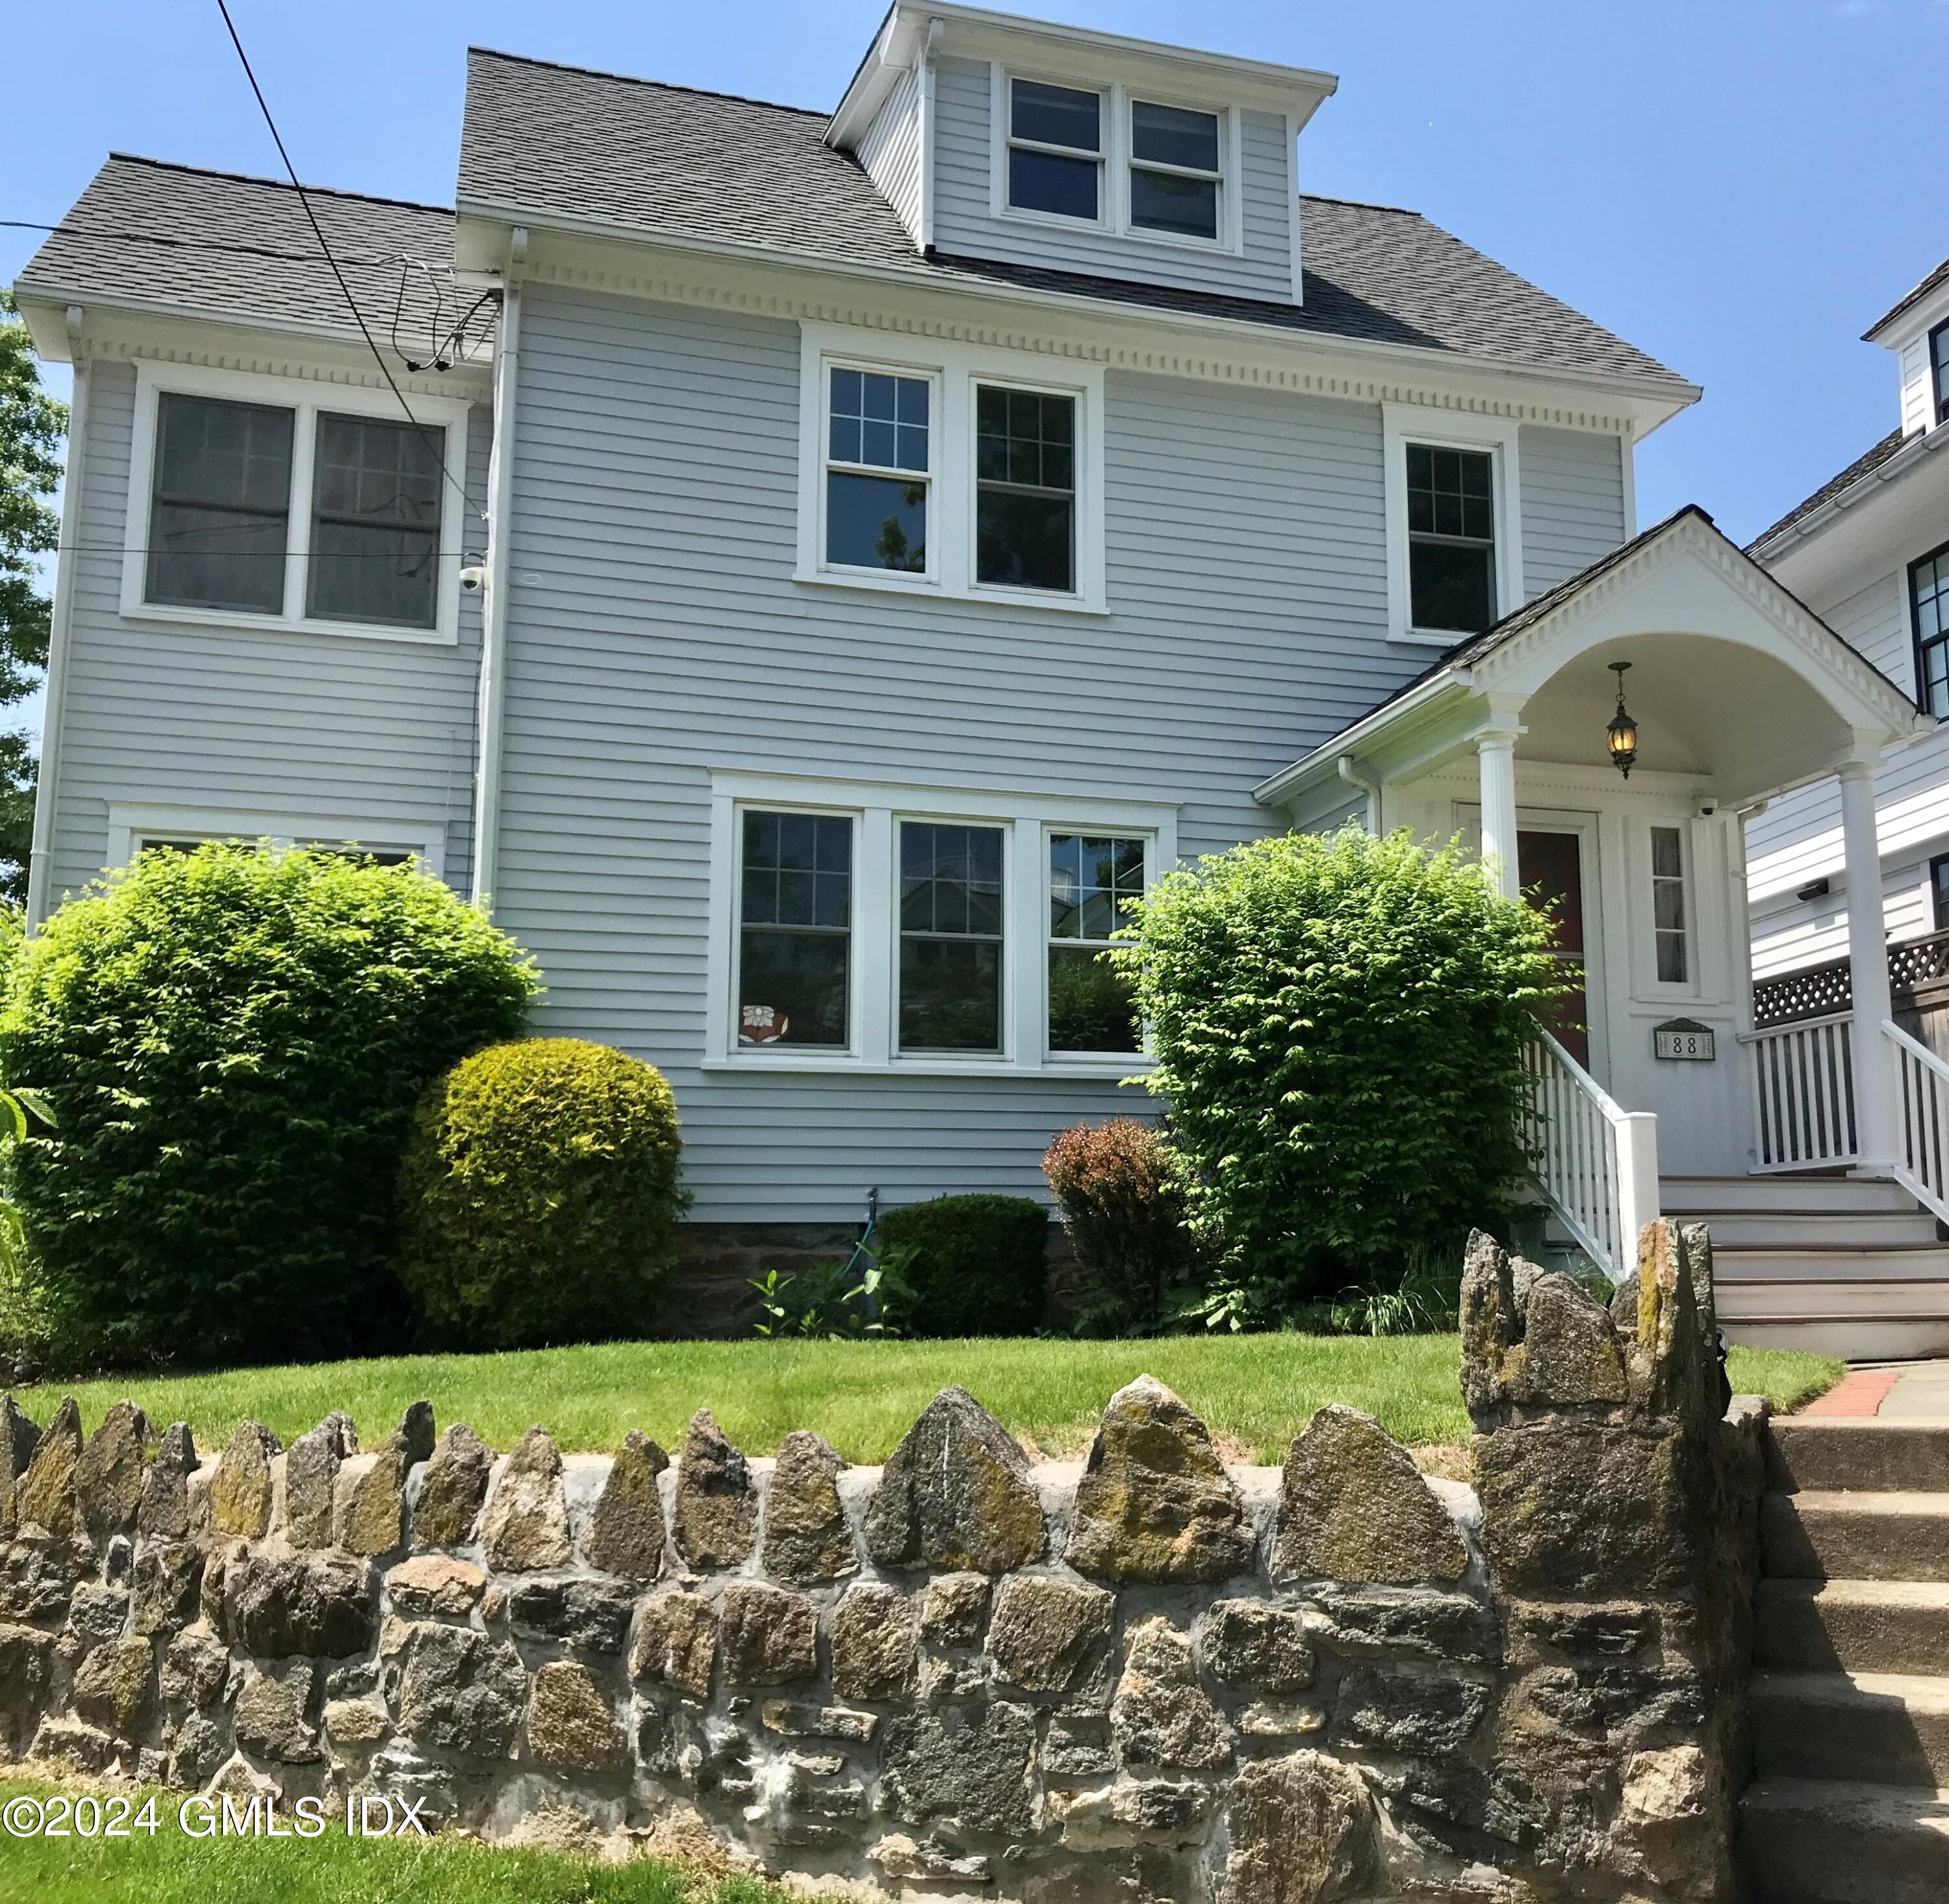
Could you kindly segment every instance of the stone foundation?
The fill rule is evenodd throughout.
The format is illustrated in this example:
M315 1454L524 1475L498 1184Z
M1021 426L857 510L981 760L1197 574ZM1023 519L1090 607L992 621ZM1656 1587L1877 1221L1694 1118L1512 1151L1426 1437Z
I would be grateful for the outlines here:
M424 1801L424 1815L505 1839L578 1813L595 1833L727 1847L772 1872L932 1896L963 1894L1046 1904L1321 1904L1329 1899L1700 1901L1727 1897L1759 1461L1756 1409L1719 1421L1705 1352L1710 1286L1702 1241L1658 1224L1618 1316L1478 1238L1469 1265L1463 1367L1481 1489L1428 1479L1370 1418L1323 1409L1277 1468L1226 1468L1199 1419L1147 1377L1111 1398L1086 1464L1030 1464L997 1422L959 1389L937 1396L881 1469L848 1466L817 1436L789 1436L772 1461L748 1460L700 1413L674 1461L638 1434L611 1456L562 1455L539 1427L500 1454L418 1404L369 1452L337 1414L286 1448L247 1423L213 1458L121 1404L85 1442L71 1401L37 1434L8 1405L0 1494L0 1751L194 1789L324 1797L332 1815L357 1793Z

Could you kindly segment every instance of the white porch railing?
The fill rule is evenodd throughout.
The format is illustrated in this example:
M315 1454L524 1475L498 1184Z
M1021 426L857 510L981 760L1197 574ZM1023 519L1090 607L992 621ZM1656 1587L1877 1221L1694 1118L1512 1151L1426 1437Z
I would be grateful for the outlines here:
M1949 1064L1891 1021L1885 1019L1881 1028L1895 1064L1900 1156L1892 1171L1897 1180L1939 1219L1949 1222Z
M1851 1016L1841 1013L1737 1034L1751 1053L1758 1170L1761 1172L1804 1170L1852 1164L1859 1156Z
M1531 1083L1528 1143L1537 1184L1551 1208L1578 1245L1615 1282L1632 1268L1639 1230L1659 1215L1655 1115L1623 1110L1546 1028L1537 1024L1525 1045L1525 1064Z

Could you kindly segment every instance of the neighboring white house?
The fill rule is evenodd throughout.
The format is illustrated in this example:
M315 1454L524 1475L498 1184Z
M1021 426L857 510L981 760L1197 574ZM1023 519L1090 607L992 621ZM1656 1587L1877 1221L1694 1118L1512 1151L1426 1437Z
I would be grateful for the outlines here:
M1568 1233L1615 1270L1638 1220L1662 1207L1717 1215L1726 1314L1811 1341L1826 1310L1767 1293L1786 1274L1804 1292L1873 1271L1794 1252L1808 1225L1931 1244L1941 1172L1900 1120L1879 917L1855 928L1873 967L1819 1048L1753 1032L1740 812L1839 773L1851 863L1872 854L1874 768L1929 727L1903 690L1693 509L1637 533L1634 445L1699 395L1675 374L1411 212L1305 195L1307 123L1335 89L1331 76L944 5L897 4L829 114L474 51L454 211L313 193L364 332L288 187L113 157L17 286L39 349L76 365L76 409L32 887L36 913L148 842L260 834L409 851L483 899L546 967L549 1028L608 1041L657 1062L677 1090L698 1221L747 1241L850 1220L873 1186L893 1202L969 1187L1033 1193L1054 1130L1135 1106L1140 1034L1096 962L1117 905L1178 860L1281 827L1368 822L1478 836L1508 887L1539 884L1565 902L1563 948L1586 972L1587 1029L1537 1047L1547 1192ZM1907 1255L1915 1299L1949 1289L1949 1253ZM1618 682L1637 726L1634 771L1616 765Z

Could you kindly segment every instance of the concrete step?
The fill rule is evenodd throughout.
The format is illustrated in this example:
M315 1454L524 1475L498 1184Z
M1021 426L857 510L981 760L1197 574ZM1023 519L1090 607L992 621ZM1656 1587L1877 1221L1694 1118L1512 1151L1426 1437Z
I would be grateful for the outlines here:
M1926 1212L1888 1210L1826 1212L1740 1208L1711 1212L1699 1218L1710 1227L1716 1260L1723 1252L1752 1247L1798 1249L1824 1245L1879 1249L1903 1246L1941 1247L1933 1215Z
M1913 1197L1891 1178L1810 1174L1752 1175L1734 1177L1661 1176L1660 1206L1665 1214L1692 1218L1706 1216L1715 1210L1798 1209L1823 1212L1882 1211L1912 1212L1918 1207Z
M1949 1492L1949 1423L1907 1422L1898 1420L1774 1417L1768 1424L1767 1451L1769 1486L1782 1490L1884 1490L1907 1492Z
M1832 1579L1761 1579L1755 1598L1755 1663L1764 1668L1807 1671L1930 1675L1939 1672L1949 1659L1949 1584Z
M1763 1780L1749 1788L1740 1802L1739 1850L1752 1895L1764 1904L1940 1904L1949 1893L1949 1791L1914 1790L1870 1784L1783 1778Z
M1949 1785L1949 1678L1923 1675L1761 1671L1751 1681L1749 1713L1756 1775L1758 1778L1851 1781L1932 1790Z
M1763 1572L1771 1577L1949 1583L1949 1494L1885 1490L1864 1492L1806 1490L1794 1493L1770 1492L1761 1504Z

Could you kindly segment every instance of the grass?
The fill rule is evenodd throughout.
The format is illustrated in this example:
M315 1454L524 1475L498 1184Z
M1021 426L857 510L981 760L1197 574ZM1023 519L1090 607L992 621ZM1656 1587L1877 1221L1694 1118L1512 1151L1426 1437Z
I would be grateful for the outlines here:
M464 1419L493 1446L506 1448L533 1423L546 1425L564 1450L613 1451L628 1429L638 1428L673 1450L692 1413L708 1405L732 1441L751 1454L768 1454L791 1429L812 1428L854 1462L882 1461L931 1396L951 1383L966 1386L1019 1436L1049 1457L1081 1453L1109 1395L1141 1372L1169 1384L1224 1440L1228 1458L1276 1460L1319 1406L1338 1401L1371 1413L1409 1445L1458 1442L1469 1433L1457 1389L1457 1339L1451 1334L1379 1338L1260 1334L1124 1342L999 1339L916 1342L626 1342L478 1356L424 1355L162 1377L124 1377L76 1386L87 1428L125 1395L140 1404L153 1423L188 1420L200 1448L219 1447L242 1419L259 1420L288 1442L337 1407L351 1414L369 1445L417 1398L430 1399L440 1425ZM1731 1374L1736 1392L1767 1393L1782 1410L1800 1405L1840 1379L1842 1363L1801 1354L1733 1349ZM25 1399L30 1412L44 1419L58 1391L52 1386Z
M154 1793L157 1830L120 1838L0 1835L0 1899L44 1904L104 1904L138 1896L145 1904L784 1904L782 1893L748 1878L709 1881L661 1859L643 1859L608 1866L560 1851L486 1846L459 1837L396 1841L348 1837L328 1806L325 1834L312 1840L187 1836L179 1827L179 1793ZM76 1784L0 1780L0 1818L11 1799L79 1799L85 1789ZM152 1794L128 1793L135 1807Z

